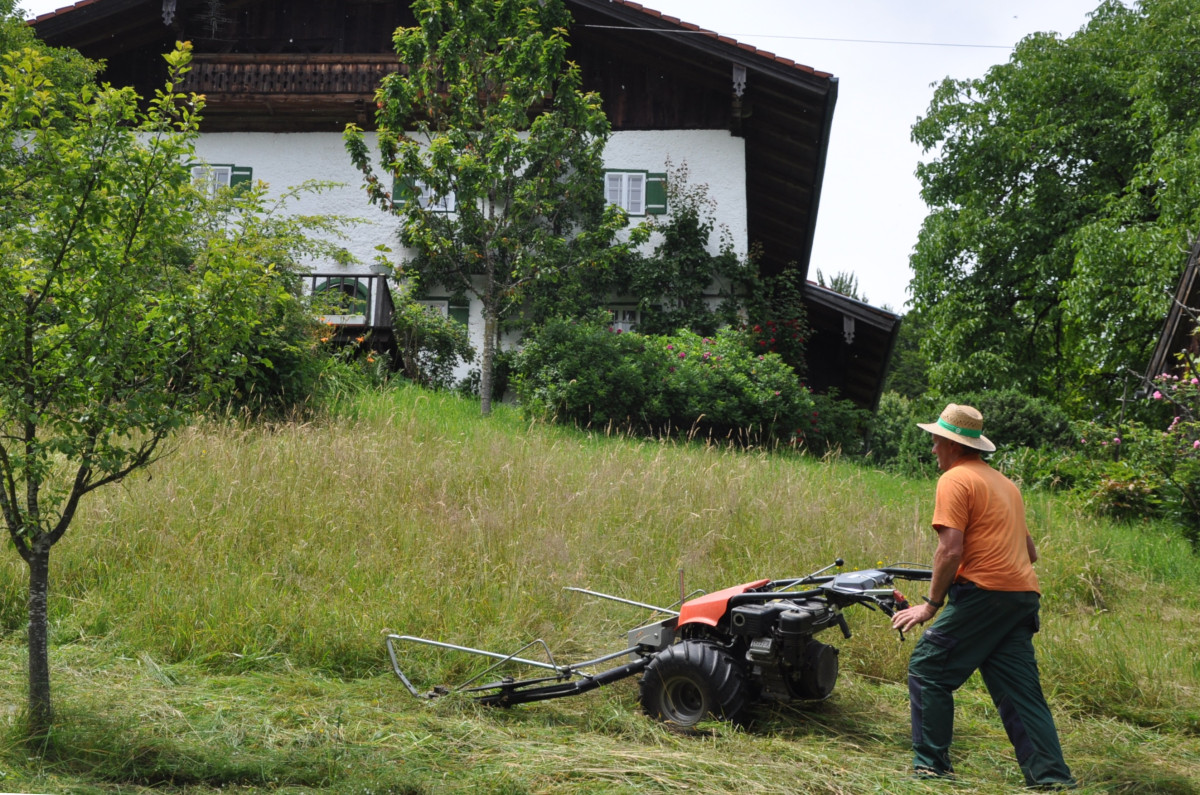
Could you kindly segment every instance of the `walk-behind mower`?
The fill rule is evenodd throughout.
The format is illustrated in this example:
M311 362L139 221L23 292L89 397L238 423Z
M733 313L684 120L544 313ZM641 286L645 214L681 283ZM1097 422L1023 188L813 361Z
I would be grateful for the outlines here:
M789 701L826 699L833 691L838 673L838 649L815 639L818 634L837 626L846 640L852 636L842 609L860 604L889 616L909 605L903 595L892 587L895 580L929 581L931 569L909 564L831 574L825 573L844 564L839 558L835 563L804 577L750 582L693 598L681 598L678 611L579 588L569 590L651 610L668 617L628 631L628 647L588 661L560 666L543 640L535 640L509 655L410 636L387 635L386 644L394 672L413 695L431 698L451 692L465 693L485 704L510 705L574 695L641 673L640 702L648 715L679 727L690 728L708 716L735 722L746 720L749 705L760 700ZM402 642L480 655L497 662L455 689L440 687L422 695L401 671L396 647ZM515 665L550 671L544 676L520 679L498 673L500 668ZM595 674L589 671L625 656L632 661ZM519 656L539 647L546 662Z

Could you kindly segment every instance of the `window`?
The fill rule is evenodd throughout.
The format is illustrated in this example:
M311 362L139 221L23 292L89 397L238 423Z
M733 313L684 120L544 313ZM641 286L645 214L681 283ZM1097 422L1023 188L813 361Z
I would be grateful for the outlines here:
M635 331L640 320L640 312L636 307L630 306L611 306L607 308L612 316L612 321L611 326L613 330L625 332Z
M393 188L393 195L397 204L403 204L415 200L421 208L434 212L454 213L456 206L455 195L453 191L444 196L433 195L424 181L416 180L395 181Z
M218 189L234 187L245 184L249 184L252 180L252 168L226 164L198 164L191 167L192 180L209 195L215 194Z
M443 317L447 317L465 326L469 326L469 305L453 303L448 299L431 299L429 300L420 300L417 303L437 310Z
M614 170L605 172L605 193L607 202L621 207L632 216L655 215L663 214L667 211L666 182L666 175L662 173L653 173L637 170Z

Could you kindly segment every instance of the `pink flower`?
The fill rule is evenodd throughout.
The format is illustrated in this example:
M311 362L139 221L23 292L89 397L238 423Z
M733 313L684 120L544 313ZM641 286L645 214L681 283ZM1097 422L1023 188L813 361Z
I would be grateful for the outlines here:
M1117 437L1114 437L1113 442L1114 445L1120 445L1122 442L1121 438Z
M674 350L674 345L672 344L668 344L666 347L667 350Z
M680 351L678 355L679 358L682 359L686 358L686 353L682 351Z
M1200 449L1200 439L1193 441L1193 449Z
M1153 399L1158 400L1162 400L1163 396L1161 392L1156 390L1152 395Z

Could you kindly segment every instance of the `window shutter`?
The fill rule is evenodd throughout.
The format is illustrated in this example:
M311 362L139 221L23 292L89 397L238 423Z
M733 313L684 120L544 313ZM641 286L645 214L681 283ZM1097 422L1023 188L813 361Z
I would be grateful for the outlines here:
M646 178L645 201L645 214L650 215L660 215L667 213L667 196L666 173L649 173Z
M449 306L448 310L449 318L465 326L469 326L469 306Z
M414 180L410 178L401 178L393 180L392 191L393 203L398 206L403 206L414 200L418 200L420 196L420 189L418 183Z
M247 185L252 183L252 177L253 169L249 167L235 165L230 168L230 179L229 183L230 187L235 187L243 184Z

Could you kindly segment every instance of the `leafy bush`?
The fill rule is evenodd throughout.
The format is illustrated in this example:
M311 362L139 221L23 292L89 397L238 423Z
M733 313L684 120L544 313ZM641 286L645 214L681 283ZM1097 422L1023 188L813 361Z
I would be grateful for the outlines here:
M889 391L883 394L870 426L868 455L877 465L908 476L933 476L937 471L935 462L930 453L931 446L928 433L917 427L917 422L926 422L940 411L941 407L933 408L934 399L911 399L898 393Z
M1193 544L1200 545L1200 378L1190 375L1183 377L1163 373L1155 379L1152 400L1166 409L1171 420L1155 427L1138 421L1128 422L1117 428L1094 423L1080 426L1079 457L1089 465L1090 477L1085 485L1089 504L1100 513L1121 518L1168 518L1179 524Z
M398 296L393 315L393 329L397 343L400 369L405 378L417 384L432 388L450 388L453 384L455 367L459 361L472 362L476 353L470 343L466 326L431 307L413 299L409 291L403 290Z
M1069 486L1075 479L1068 462L1076 439L1069 420L1063 411L1048 401L1028 396L1013 389L994 392L972 393L954 397L952 402L974 406L983 414L985 434L997 445L998 451L992 457L992 463L1010 476L1029 484ZM928 433L918 428L916 424L934 421L948 401L932 394L913 400L894 392L888 392L883 395L871 425L870 454L879 465L907 475L933 475L937 472Z
M1068 415L1055 404L1048 400L1027 395L1015 389L962 394L951 401L973 406L983 414L985 425L984 432L997 446L999 450L1046 447L1065 450L1073 448L1075 437ZM934 415L942 409L939 405Z
M617 332L594 319L590 321L551 321L535 332L518 358L515 386L523 408L532 414L582 426L611 425L648 433L682 433L741 441L792 440L796 431L803 432L812 409L811 396L800 387L794 373L776 355L751 353L744 333L728 328L709 338L685 331L669 337Z
M858 455L865 452L864 443L872 422L871 412L861 408L852 401L839 398L836 389L826 394L816 394L812 396L814 408L802 438L809 450L817 454L835 451L850 455Z

